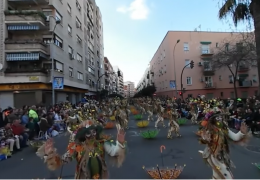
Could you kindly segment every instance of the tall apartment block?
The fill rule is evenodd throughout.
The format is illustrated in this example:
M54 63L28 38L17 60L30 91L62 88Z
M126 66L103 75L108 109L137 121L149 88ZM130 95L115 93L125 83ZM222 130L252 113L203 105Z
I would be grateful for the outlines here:
M107 75L105 77L105 87L104 89L108 91L108 94L111 94L116 93L117 89L117 82L116 84L117 78L117 73L114 73L113 67L107 57L105 57L104 60L104 66L105 72Z
M239 35L238 33L222 32L209 32L187 31L169 31L164 38L150 62L150 66L146 71L137 86L138 91L150 84L155 84L157 89L156 94L157 96L180 97L178 93L181 89L181 72L185 65L187 65L183 73L183 87L186 91L183 97L197 97L197 95L205 95L209 98L217 97L226 98L234 98L234 90L233 85L237 82L237 90L239 98L246 98L257 94L257 88L259 83L257 69L254 65L243 64L239 65L237 78L235 80L228 68L214 69L213 70L211 61L217 47L223 46L224 40L232 39L232 36ZM193 59L194 63L194 69L190 68L189 64ZM234 70L234 66L230 66L233 70ZM228 47L229 43L224 45Z
M95 91L105 82L102 78L100 82L97 82L98 75L103 72L103 31L101 14L94 1L88 0L13 0L2 0L0 3L0 100L2 109L8 106L21 107L22 105L45 104L51 104L52 100L51 90L52 88L52 76L58 78L60 77L64 79L64 88L59 90L55 90L56 102L68 100L74 103L80 100L83 95L88 92Z
M122 70L120 70L118 66L114 66L113 69L115 74L117 74L119 70L121 76L117 77L119 76L116 76L116 83L117 89L117 93L123 96L124 96L124 86L123 81L124 83L124 78Z
M124 97L129 98L134 96L135 94L135 86L134 82L126 81L128 82L124 82Z

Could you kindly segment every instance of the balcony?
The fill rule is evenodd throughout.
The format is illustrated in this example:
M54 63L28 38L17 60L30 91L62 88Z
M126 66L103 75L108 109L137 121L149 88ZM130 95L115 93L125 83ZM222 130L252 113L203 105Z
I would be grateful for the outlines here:
M206 76L212 76L216 73L215 72L212 68L204 68L203 71L203 75Z
M213 85L213 82L205 82L205 89L215 89L216 87L216 85Z
M8 4L12 6L13 7L18 6L22 6L37 5L47 5L49 4L49 0L8 0Z
M4 74L17 73L29 73L27 74L32 73L42 73L47 74L48 72L48 70L44 68L26 68L12 67L8 67L4 72L6 73Z
M6 42L5 40L5 52L8 53L28 52L40 52L46 55L47 57L50 53L50 46L45 44L40 40L24 40L18 41L20 40L15 41L11 40L7 40Z
M243 65L244 66L239 66L238 68L238 72L244 72L249 71L249 66Z
M239 81L239 86L242 87L252 87L253 84L251 80L245 80L243 81Z
M7 25L7 29L11 31L16 30L37 30L41 29L46 28L47 25L46 20L46 16L40 11L29 10L25 10L19 11L12 10L10 11L5 11L5 22Z
M212 53L209 49L202 49L201 52L201 56L205 56L204 57L208 56L212 56L213 55L213 51Z

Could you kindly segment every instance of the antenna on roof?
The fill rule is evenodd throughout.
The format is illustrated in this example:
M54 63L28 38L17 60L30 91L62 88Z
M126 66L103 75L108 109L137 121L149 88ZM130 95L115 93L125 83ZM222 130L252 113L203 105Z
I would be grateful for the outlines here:
M198 26L198 27L200 30L201 32L201 25Z
M197 31L197 28L195 28L194 31Z

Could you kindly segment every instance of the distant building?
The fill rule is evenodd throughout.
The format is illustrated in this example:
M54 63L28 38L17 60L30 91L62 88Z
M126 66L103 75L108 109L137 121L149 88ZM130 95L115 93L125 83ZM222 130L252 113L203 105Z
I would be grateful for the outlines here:
M135 87L134 82L126 81L128 82L124 82L124 97L133 97L135 94Z

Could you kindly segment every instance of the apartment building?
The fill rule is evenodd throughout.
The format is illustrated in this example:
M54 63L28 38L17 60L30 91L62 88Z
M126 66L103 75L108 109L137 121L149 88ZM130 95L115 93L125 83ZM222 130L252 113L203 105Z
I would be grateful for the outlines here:
M237 35L239 33L220 32L208 32L186 31L169 31L164 38L150 62L150 70L145 73L137 87L141 91L143 84L146 84L148 77L154 83L157 89L156 94L159 96L179 97L179 92L181 89L181 73L184 66L189 64L193 59L194 63L194 67L192 70L188 65L183 72L183 87L186 91L184 97L201 95L205 94L208 98L217 97L225 98L234 97L233 83L237 83L238 96L244 98L255 95L257 93L258 79L257 69L253 66L244 65L238 68L238 76L236 80L234 80L230 71L226 68L215 70L211 68L211 62L215 49L220 46L224 39L228 39L232 36Z
M145 71L143 75L139 81L137 85L137 91L139 91L146 87L150 85L153 85L152 77L151 76L153 75L150 75L150 66L148 66Z
M129 98L134 96L135 94L135 86L134 82L128 81L126 82L124 82L124 97Z
M80 100L83 94L90 90L94 90L96 80L99 72L102 71L103 57L103 30L100 12L94 1L86 0L77 0L73 1L67 0L29 0L25 1L19 0L4 0L0 2L0 61L0 95L1 107L11 106L20 107L25 104L29 105L42 103L51 105L52 99L51 91L53 78L63 80L64 89L55 89L55 98L56 102L68 100L74 103ZM92 69L88 69L90 65ZM54 71L52 76L52 69Z
M104 89L108 91L109 94L115 93L117 88L116 78L117 74L115 74L112 66L110 62L106 56L104 59L104 66L105 74L106 72L107 76L105 76L105 87Z
M117 72L120 72L120 76L118 76L120 77L116 76L117 92L117 93L123 96L124 96L124 86L123 81L124 83L123 79L124 80L122 69L121 71L118 66L114 66L113 69L116 75L119 73Z

